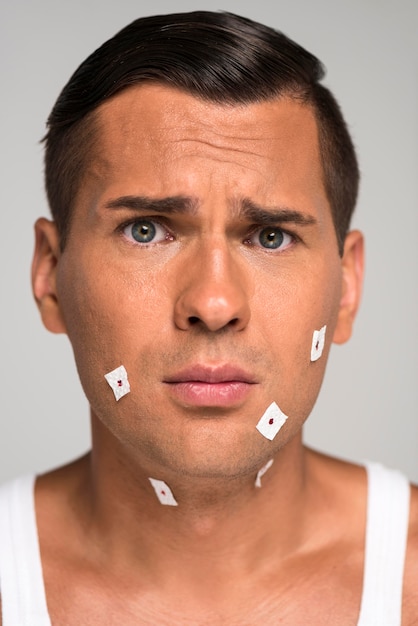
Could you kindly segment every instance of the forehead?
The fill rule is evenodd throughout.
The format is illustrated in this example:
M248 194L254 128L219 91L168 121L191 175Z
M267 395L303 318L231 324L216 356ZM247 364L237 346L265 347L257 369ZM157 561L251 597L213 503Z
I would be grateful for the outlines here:
M258 103L242 105L219 104L205 101L170 87L153 83L129 88L101 105L95 115L96 143L87 165L87 175L109 188L109 193L126 193L121 189L115 189L125 181L135 182L141 188L134 191L157 196L178 194L195 195L194 185L210 184L212 190L221 186L228 187L230 193L248 197L258 195L263 202L274 203L278 200L304 203L312 201L323 204L327 202L324 188L316 119L311 108L289 97Z
M288 143L287 147L293 154L297 151L291 149L295 139L302 143L305 150L317 153L317 127L315 118L310 106L304 105L289 97L249 104L220 104L203 100L173 88L156 84L147 84L141 86L131 87L107 101L98 108L96 117L101 139L113 148L123 148L123 143L137 139L147 142L147 148L162 148L171 140L187 139L192 140L210 139L214 146L221 144L226 148L240 140L241 147L257 153L257 146L265 149L279 142Z

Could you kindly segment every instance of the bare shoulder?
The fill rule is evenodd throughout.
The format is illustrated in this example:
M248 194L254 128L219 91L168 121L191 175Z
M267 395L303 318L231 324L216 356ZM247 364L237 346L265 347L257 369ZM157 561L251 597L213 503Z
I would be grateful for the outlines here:
M38 530L48 519L51 524L61 518L61 520L55 527L63 530L61 525L74 508L74 500L80 492L80 486L85 485L87 482L89 459L89 454L58 468L38 476L35 485L35 498L37 514Z
M418 527L418 485L411 485L410 517L407 553L405 567L404 594L404 600L403 613L405 626L418 626Z
M328 494L328 498L339 513L338 524L342 518L341 511L345 513L350 526L359 531L365 520L365 507L367 500L367 481L365 468L360 465L349 463L310 451L311 468L323 488ZM402 626L418 626L418 489L418 485L411 485L410 513L409 520L407 551L406 557L403 590ZM344 512L344 501L349 506ZM342 503L340 500L341 494L343 494Z

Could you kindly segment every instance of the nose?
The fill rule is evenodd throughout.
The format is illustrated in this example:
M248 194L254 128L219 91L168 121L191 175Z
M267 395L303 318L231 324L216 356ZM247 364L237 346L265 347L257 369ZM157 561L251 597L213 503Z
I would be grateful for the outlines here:
M198 327L213 332L228 328L235 331L240 331L247 327L250 317L250 309L243 268L238 267L226 245L219 244L214 246L213 242L205 247L201 247L198 257L188 262L179 281L179 289L174 311L174 320L177 327L182 330L189 330L193 327Z

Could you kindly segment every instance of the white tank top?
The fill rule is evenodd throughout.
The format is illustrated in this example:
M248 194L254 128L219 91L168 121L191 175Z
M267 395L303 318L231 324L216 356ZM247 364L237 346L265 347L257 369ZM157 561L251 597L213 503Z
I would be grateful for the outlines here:
M366 465L368 474L368 497L364 577L360 616L357 626L401 626L402 586L408 527L410 491L408 481L401 473L371 463ZM2 626L52 626L48 613L42 571L34 505L34 476L26 476L0 487L0 594L2 602Z

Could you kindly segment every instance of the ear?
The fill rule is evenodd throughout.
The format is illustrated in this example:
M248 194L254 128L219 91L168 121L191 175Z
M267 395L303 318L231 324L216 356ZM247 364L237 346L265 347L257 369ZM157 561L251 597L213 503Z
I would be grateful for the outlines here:
M48 330L54 333L65 333L66 329L59 305L56 288L56 278L57 264L60 256L59 237L55 223L45 218L39 218L35 224L35 247L32 265L32 290L40 312L43 323Z
M361 232L355 230L347 234L345 241L342 262L342 292L337 323L334 333L333 342L339 344L345 343L351 336L354 320L360 303L363 280L364 266L364 239Z

